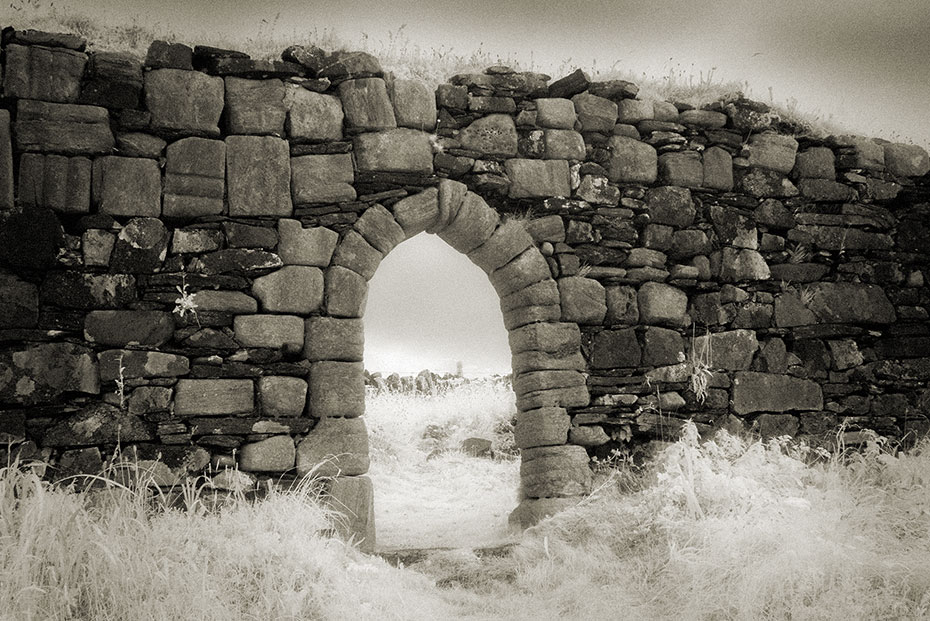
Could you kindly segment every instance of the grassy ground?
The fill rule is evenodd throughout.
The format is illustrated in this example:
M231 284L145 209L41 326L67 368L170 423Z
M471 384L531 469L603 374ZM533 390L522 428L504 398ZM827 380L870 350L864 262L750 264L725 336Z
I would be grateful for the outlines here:
M327 536L328 519L311 490L272 494L260 503L237 501L211 515L189 496L189 510L155 509L137 492L114 487L110 493L73 494L47 487L26 469L7 468L0 472L0 619L593 619L920 619L930 614L930 441L907 453L897 453L875 441L863 452L820 453L782 441L764 443L723 435L700 445L693 426L685 426L683 437L645 466L635 470L621 462L600 472L598 491L578 506L522 534L509 555L481 559L467 549L439 552L407 568L393 568L379 558L365 556ZM373 408L371 422L375 460L411 452L408 432L384 431ZM488 471L457 469L451 481L457 487L480 486ZM421 398L410 410L438 412L433 401Z

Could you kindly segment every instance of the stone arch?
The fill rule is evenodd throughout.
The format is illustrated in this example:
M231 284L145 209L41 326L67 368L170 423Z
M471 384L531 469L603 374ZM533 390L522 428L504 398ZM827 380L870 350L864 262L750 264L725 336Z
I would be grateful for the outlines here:
M538 246L545 234L533 235L521 220L504 218L462 183L443 179L438 186L404 198L389 209L378 204L369 207L341 237L325 272L323 314L306 320L307 337L304 355L310 363L308 410L320 422L297 447L298 473L310 472L324 457L331 456L321 473L337 475L335 501L357 517L349 531L358 538L373 538L371 482L364 476L369 464L367 434L363 418L365 393L363 373L364 338L362 320L367 300L368 284L383 258L401 242L425 231L437 235L484 271L498 294L512 354L513 385L518 411L516 442L521 451L521 502L510 520L524 527L589 491L592 477L584 447L568 444L569 408L588 406L590 399L585 380L579 325L564 318L559 284L553 279L549 264Z

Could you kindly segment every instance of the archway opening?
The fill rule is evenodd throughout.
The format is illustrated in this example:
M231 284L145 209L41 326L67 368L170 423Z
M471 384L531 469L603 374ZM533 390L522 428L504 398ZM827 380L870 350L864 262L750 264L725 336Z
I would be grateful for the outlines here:
M513 444L512 425L517 411L510 379L511 354L497 295L484 272L437 236L422 233L400 244L384 259L370 283L365 314L366 422L369 430L371 461L369 473L373 484L378 548L476 547L500 543L510 536L506 518L518 503L519 455Z

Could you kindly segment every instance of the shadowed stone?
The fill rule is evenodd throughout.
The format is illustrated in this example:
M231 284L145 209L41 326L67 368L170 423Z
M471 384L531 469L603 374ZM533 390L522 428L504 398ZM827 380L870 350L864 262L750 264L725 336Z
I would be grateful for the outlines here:
M578 120L581 124L583 132L601 132L608 133L612 130L618 119L618 104L608 99L587 93L581 93L570 98L574 105Z
M566 277L558 280L558 288L560 295L562 312L561 321L597 325L603 323L607 310L605 289L600 283L592 279L580 277Z
M47 275L40 288L40 301L67 308L90 309L120 308L136 298L135 277L125 274L87 274L68 271L64 272L52 272Z
M278 234L279 238L278 253L285 264L292 265L306 265L320 267L328 266L338 242L338 233L323 227L304 228L299 220L287 219L279 219L278 224Z
M715 146L707 149L703 152L702 160L703 168L703 177L702 186L708 188L724 191L731 191L734 183L732 157L727 151L720 147Z
M96 403L87 406L65 420L53 426L43 434L42 445L48 447L73 446L82 446L152 441L155 437L140 418L111 405L103 403Z
M513 156L517 154L518 138L513 118L509 115L499 114L493 114L475 120L467 127L460 132L459 139L463 148L479 152L484 155Z
M206 290L202 290L194 294L194 299L198 310L205 311L227 312L238 314L249 314L256 313L259 305L255 299L240 291Z
M366 306L368 291L368 284L364 277L349 269L338 266L332 266L325 273L325 291L326 309L329 314L336 317L362 317Z
M319 309L323 300L323 274L319 268L303 266L285 266L278 270L254 280L251 293L261 301L262 309L267 312L282 313L308 314Z
M218 124L224 106L224 82L222 78L209 76L197 71L186 71L175 69L157 69L144 73L144 92L146 109L151 112L151 127L156 130L164 130L212 136L220 135Z
M286 84L285 104L287 108L287 131L290 138L298 141L317 142L338 141L343 139L343 123L344 115L341 101L338 97L312 92L293 84Z
M20 159L18 191L19 204L48 208L62 213L88 213L90 209L91 165L90 159L83 157L72 157L26 153Z
M254 409L254 389L252 380L242 379L179 379L175 388L175 416L207 416L252 413Z
M0 272L0 290L3 294L0 298L0 329L17 328L35 328L38 321L39 302L38 287L34 284L24 281L14 275Z
M90 349L68 343L42 343L29 346L20 345L21 349L0 352L0 402L31 405L53 401L63 393L73 391L91 394L99 394L99 377L95 356Z
M527 232L523 224L514 220L509 220L500 225L486 242L466 255L470 260L488 274L506 264L525 250L533 245L533 240Z
M403 230L406 238L410 238L419 233L430 229L436 225L439 218L438 188L429 188L419 193L405 198L393 206L392 210L396 220Z
M235 317L234 322L235 339L243 346L248 347L282 349L289 353L297 353L303 348L304 332L303 321L300 317L289 315L258 315L240 315Z
M658 157L658 177L660 182L666 185L693 188L700 188L703 184L703 166L701 155L696 152L687 151L683 152L664 153Z
M564 408L548 407L528 411L518 412L514 429L514 437L515 447L523 449L541 446L562 445L566 443L570 424L570 418Z
M840 155L839 161L842 168L851 168L883 171L885 165L884 158L884 150L882 146L871 139L863 136L844 135L831 137L838 147L843 147L846 152Z
M573 130L577 117L574 104L569 98L542 98L536 99L537 111L536 123L540 127L547 128Z
M81 81L88 58L84 53L59 47L26 46L10 44L5 47L6 60L3 87L3 97L65 103L75 103L80 95Z
M658 224L664 224L679 227L685 227L690 226L694 219L696 212L689 189L670 186L663 186L648 190L645 199L651 221Z
M606 322L609 324L623 323L628 324L635 324L639 322L639 312L636 289L628 286L611 286L606 288L606 301L607 311L605 317Z
M315 476L329 477L341 475L351 476L365 474L368 470L370 462L368 432L363 418L326 418L321 419L317 424L298 445L297 454L298 476L305 476L312 471Z
M284 83L279 79L253 80L229 76L225 78L226 111L226 122L228 133L235 134L283 135L286 112Z
M578 371L570 369L564 370L543 370L531 371L517 375L513 381L513 388L518 398L525 396L531 393L545 390L579 386L583 386L585 382L584 376Z
M571 444L588 447L600 446L607 443L611 439L600 425L585 425L581 426L573 426L569 432L569 441Z
M636 337L635 331L631 328L618 330L606 330L596 333L592 342L589 360L591 367L596 369L627 368L640 366L641 361L641 349Z
M127 346L131 345L157 347L166 343L173 337L175 325L171 314L160 311L103 310L90 312L85 318L84 327L84 337L87 341L107 346Z
M561 356L571 355L579 351L581 335L577 324L567 323L538 323L525 326L508 332L508 340L514 356L522 352L536 351L545 352Z
M54 481L68 480L81 475L100 475L104 470L103 461L98 447L89 447L88 448L64 450L59 458L54 470Z
M143 85L143 71L142 64L132 53L104 52L97 51L91 54L79 99L80 103L104 106L110 108L134 110L138 108Z
M800 178L813 178L835 180L836 176L835 165L835 157L832 150L827 147L812 147L796 155L793 176Z
M693 357L698 360L709 359L711 368L730 370L748 370L759 345L755 331L742 329L715 333L696 337L693 341Z
M481 197L468 191L453 220L438 233L439 237L455 249L464 254L470 253L488 240L496 228L500 219L498 213L487 205Z
M295 464L296 451L293 439L289 436L282 435L271 437L261 441L243 444L239 449L238 458L238 465L240 470L248 472L282 472L292 469Z
M335 203L355 200L356 192L352 184L354 180L354 172L351 153L327 155L308 155L291 158L291 185L294 203L299 205L306 204Z
M380 205L376 204L365 211L356 222L354 227L370 244L384 255L388 254L392 249L407 238L404 231L389 211Z
M646 282L640 288L637 295L639 310L640 321L645 324L667 325L673 327L687 327L690 323L690 318L687 314L687 295L681 290L666 284L654 282Z
M109 264L112 271L131 273L154 273L160 268L167 254L168 243L170 234L164 224L158 218L134 218L122 229L116 239L110 258Z
M361 319L342 319L327 317L312 317L306 320L306 335L303 356L311 362L326 360L358 362L363 361L364 347L364 327Z
M608 177L611 182L619 183L653 184L657 179L658 163L657 153L655 148L636 139L625 136L611 136L608 142L608 148L610 155L608 170Z
M734 209L716 205L709 208L710 215L718 239L721 244L754 250L758 250L758 232L754 224L751 220Z
M564 160L537 160L513 158L505 161L505 168L507 175L511 182L509 193L510 198L552 197L556 196L565 197L571 194L568 162Z
M812 243L821 249L838 251L843 250L891 250L894 246L894 239L889 235L864 231L860 229L841 226L802 225L798 226L789 233L789 239L806 243Z
M426 131L432 131L436 125L437 114L435 93L423 82L416 80L396 79L390 84L396 122L399 127L406 127Z
M536 244L546 241L553 243L565 242L566 233L565 226L561 216L555 215L552 215L534 219L524 224Z
M93 172L94 177L93 192L95 200L101 213L120 216L141 216L158 217L161 213L161 175L157 161L141 158L130 158L110 156L95 160Z
M526 250L506 265L491 272L489 276L492 285L499 296L503 297L540 281L551 278L548 264L535 246Z
M218 251L202 255L192 261L189 267L189 271L209 275L214 275L235 272L242 272L246 273L263 271L269 269L278 268L283 265L281 258L276 254L261 250L246 248L232 248Z
M782 174L771 170L759 168L750 168L747 172L743 173L737 184L737 190L756 198L785 198L797 196L799 192L796 186Z
M356 231L350 230L345 235L337 247L333 257L332 264L350 269L369 281L376 271L384 255L371 245Z
M380 78L361 78L363 79L347 80L339 84L339 94L345 114L346 123L348 127L359 130L375 132L393 129L397 127L392 104L388 96L384 80Z
M711 268L713 273L719 273L720 280L724 282L735 282L768 280L771 275L767 263L760 253L754 250L729 247L725 247L720 251L711 254Z
M756 412L783 412L793 410L811 410L818 411L823 409L823 399L820 386L815 382L808 380L781 375L742 371L737 373L733 381L732 406L734 412L741 415Z
M229 210L230 216L289 216L292 211L290 192L290 161L288 143L280 138L264 136L230 136L225 139L227 147L227 179Z
M17 151L37 151L70 154L101 154L110 152L116 142L110 129L108 112L105 108L83 105L52 103L20 99L17 103L17 110L14 135Z
M433 173L433 154L428 134L417 130L402 128L388 131L361 134L355 137L353 141L357 167L361 171Z
M310 415L316 418L341 417L352 418L360 416L364 413L365 392L363 366L361 362L318 361L311 364L309 379L310 398L309 396Z
M14 205L14 186L12 142L10 118L10 111L3 109L0 113L0 210L12 209Z
M776 296L774 303L774 313L775 325L780 328L794 327L804 325L808 325L817 323L817 318L812 311L803 304L798 295L793 293L786 293Z
M328 485L328 495L324 497L326 504L345 517L335 521L337 531L344 540L353 542L361 552L368 554L374 553L376 545L373 484L367 476L340 476L332 479Z
M100 352L98 356L99 362L100 380L104 382L113 381L121 377L120 367L124 368L121 376L126 379L138 378L175 377L186 375L190 369L189 359L185 357L167 353L117 349Z
M561 497L582 495L589 492L592 484L592 476L588 461L587 453L583 447L571 445L559 446L522 449L522 458L520 470L521 480L521 490L527 498Z
M895 309L886 296L882 288L877 285L853 283L820 283L811 285L813 296L809 306L815 315L824 323L865 323L888 324L894 323L896 319Z
M684 357L684 341L680 334L674 330L652 326L647 326L643 332L642 366L661 366L679 363Z

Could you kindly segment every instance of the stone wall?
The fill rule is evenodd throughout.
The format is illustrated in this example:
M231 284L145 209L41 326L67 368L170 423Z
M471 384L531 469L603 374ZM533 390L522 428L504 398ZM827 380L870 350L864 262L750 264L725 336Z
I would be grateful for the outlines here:
M3 33L3 80L0 116L0 436L18 456L44 459L51 479L99 470L116 448L152 466L163 485L212 468L219 488L250 485L256 476L306 473L334 454L319 472L335 475L332 496L359 517L350 528L373 543L364 386L362 321L368 283L382 258L405 239L424 231L438 235L484 270L498 293L512 351L523 498L513 520L525 524L590 489L589 459L625 444L672 437L683 419L693 418L701 430L752 428L764 435L823 436L846 422L850 441L863 428L896 437L926 432L930 347L927 276L930 159L921 148L852 136L813 139L746 99L718 102L701 109L637 98L637 87L624 81L591 82L581 71L551 83L548 76L493 66L480 74L457 75L435 90L419 82L391 78L370 55L292 46L276 61L255 61L238 52L155 42L144 61L125 54L88 51L77 36L7 30Z

